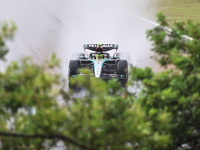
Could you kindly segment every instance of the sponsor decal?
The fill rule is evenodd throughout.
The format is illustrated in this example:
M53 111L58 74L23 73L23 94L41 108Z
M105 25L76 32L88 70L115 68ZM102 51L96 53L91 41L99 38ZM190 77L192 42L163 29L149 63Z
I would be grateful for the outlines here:
M113 47L113 44L106 44L102 45L102 47L109 48Z
M92 47L96 48L98 46L95 44L89 44L88 47Z
M99 47L106 48L116 48L119 46L116 44L85 44L85 48L95 48Z

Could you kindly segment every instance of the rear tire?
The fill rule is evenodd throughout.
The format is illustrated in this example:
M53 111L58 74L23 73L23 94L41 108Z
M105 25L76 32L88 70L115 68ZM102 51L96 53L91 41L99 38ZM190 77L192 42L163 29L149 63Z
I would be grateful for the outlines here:
M85 59L85 54L84 53L80 53L79 55L79 59Z
M121 53L116 53L116 56L120 57L121 55Z

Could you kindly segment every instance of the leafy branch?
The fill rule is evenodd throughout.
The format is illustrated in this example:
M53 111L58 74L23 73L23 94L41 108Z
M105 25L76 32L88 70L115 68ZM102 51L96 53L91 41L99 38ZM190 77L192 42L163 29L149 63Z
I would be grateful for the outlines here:
M94 148L90 148L84 145L80 144L74 140L73 140L70 138L64 135L54 134L36 134L30 135L32 134L26 134L12 133L4 132L0 132L0 136L9 137L13 137L26 138L30 138L35 139L39 138L44 139L57 139L64 140L62 141L68 142L83 149L88 150L95 150Z

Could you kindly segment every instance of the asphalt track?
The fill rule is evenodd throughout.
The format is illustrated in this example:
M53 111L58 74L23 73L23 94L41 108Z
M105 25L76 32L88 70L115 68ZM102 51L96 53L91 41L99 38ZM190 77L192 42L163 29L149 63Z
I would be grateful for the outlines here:
M74 52L83 52L83 43L115 43L119 44L119 51L125 54L125 55L129 61L129 63L140 67L144 67L148 66L153 68L154 71L160 70L157 64L149 57L154 54L151 51L151 43L146 38L145 30L153 28L157 24L154 22L149 20L150 12L144 12L145 9L151 5L143 0L139 2L136 0L128 0L124 1L116 0L100 0L55 0L0 0L0 21L6 21L13 20L17 24L18 28L14 41L8 43L10 51L7 57L7 63L0 62L0 69L5 70L7 64L9 64L11 60L19 61L24 56L32 56L34 61L41 64L43 60L49 58L52 52L55 52L61 60L61 71L63 76L67 76L68 63L71 57Z

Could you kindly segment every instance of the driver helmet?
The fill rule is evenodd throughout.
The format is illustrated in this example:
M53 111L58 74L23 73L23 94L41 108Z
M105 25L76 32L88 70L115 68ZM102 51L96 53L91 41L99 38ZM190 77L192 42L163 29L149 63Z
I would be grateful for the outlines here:
M96 52L101 52L102 53L103 52L103 48L101 47L97 47L96 50Z

